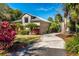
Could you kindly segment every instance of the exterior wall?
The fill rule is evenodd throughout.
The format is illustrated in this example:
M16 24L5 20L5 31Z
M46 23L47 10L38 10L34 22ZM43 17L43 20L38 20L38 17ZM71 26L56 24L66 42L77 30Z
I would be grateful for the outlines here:
M33 22L33 23L38 25L39 26L40 26L40 22Z
M33 22L34 23L38 25L39 25L40 34L44 34L47 30L50 23L42 21L38 21L40 22ZM25 25L28 23L32 22L30 20L31 20L31 16L26 14L26 16L25 14L22 18L22 24ZM28 22L26 23L24 17L28 17Z
M44 22L40 22L40 34L44 34L47 30L50 23Z
M25 14L22 18L22 24L25 25L26 23L24 18L27 17L28 19L28 23L30 23L31 17L32 16L30 16L26 14L26 16Z

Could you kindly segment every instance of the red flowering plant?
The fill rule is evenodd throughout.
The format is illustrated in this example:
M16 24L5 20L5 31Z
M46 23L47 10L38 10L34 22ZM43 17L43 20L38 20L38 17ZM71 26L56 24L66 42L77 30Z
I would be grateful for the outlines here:
M8 21L2 21L0 24L1 28L0 26L0 49L4 49L10 47L13 43L16 33L17 32L13 29L11 27Z

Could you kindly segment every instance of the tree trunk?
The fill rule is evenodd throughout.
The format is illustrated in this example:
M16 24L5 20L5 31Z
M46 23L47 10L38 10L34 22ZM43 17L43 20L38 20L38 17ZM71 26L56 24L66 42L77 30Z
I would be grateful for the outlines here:
M77 34L77 21L75 21L75 32L76 30L75 34Z
M64 34L65 34L65 33L67 29L67 20L65 16L64 21L63 23L62 21L61 28L61 33Z
M62 22L61 25L61 32L63 35L64 31L64 22Z
M67 18L64 18L64 33L66 33L67 27Z

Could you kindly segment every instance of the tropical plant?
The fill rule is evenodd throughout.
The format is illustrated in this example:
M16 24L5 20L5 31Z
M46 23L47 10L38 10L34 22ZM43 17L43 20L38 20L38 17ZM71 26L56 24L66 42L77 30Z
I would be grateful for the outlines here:
M46 32L46 33L50 33L51 31L50 26L52 25L50 24ZM53 22L53 18L49 17L48 18L48 22L49 20L51 24Z
M69 39L66 43L66 49L68 53L72 53L79 54L79 36L73 36L75 37L69 38Z
M48 28L47 33L51 32L51 31L55 32L53 31L58 32L59 32L61 27L60 26L61 23L59 22L62 22L62 18L61 14L56 14L55 19L54 21L50 16L48 19L48 21L52 22L51 23Z
M1 26L0 31L0 49L4 49L7 48L12 45L14 39L16 34L16 31L11 28L9 22L5 21L1 22L0 28Z
M30 32L32 35L32 30L38 27L38 25L34 23L29 23L25 26L28 28L29 28L31 32Z
M67 16L71 17L72 20L75 22L75 28L77 33L77 28L76 29L77 21L78 21L79 17L78 17L79 15L78 14L79 14L79 8L78 8L79 7L79 4L74 3L73 5L72 3L64 4L64 6L65 8L64 8L65 13L64 14L65 14L65 18L67 19L68 17ZM66 25L68 25L66 24ZM67 21L67 20L66 21ZM67 22L66 22L67 23Z
M53 21L49 27L50 31L57 32L61 31L59 29L59 24L54 21L54 23Z
M62 21L63 23L62 15L60 14L56 14L55 19L56 24L57 23L59 27L58 27L62 33L62 31L61 28L62 30Z
M71 14L70 12L71 17L75 22L76 34L77 32L77 23L78 15L76 10L71 10Z
M16 23L16 28L17 32L21 30L24 30L25 29L23 25L20 23Z
M62 18L61 14L57 14L56 13L55 20L57 23L62 22Z

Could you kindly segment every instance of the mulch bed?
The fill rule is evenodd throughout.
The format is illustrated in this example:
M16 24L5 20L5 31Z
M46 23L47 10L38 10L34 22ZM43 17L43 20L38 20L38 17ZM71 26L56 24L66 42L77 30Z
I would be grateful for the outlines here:
M71 39L68 38L71 38L76 35L72 34L59 34L56 36L63 38L65 42L66 42ZM77 54L73 53L68 53L67 51L66 55L69 56L77 56Z
M67 40L75 35L73 34L58 34L57 36L64 39L64 41L69 41Z

